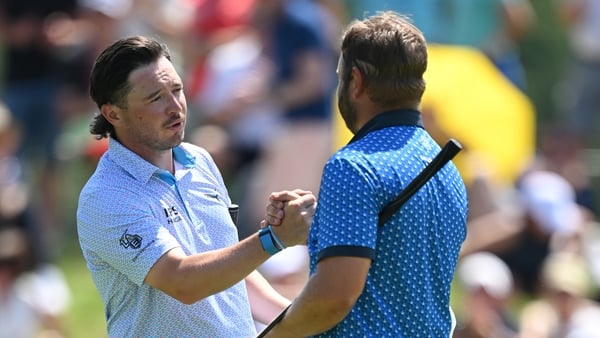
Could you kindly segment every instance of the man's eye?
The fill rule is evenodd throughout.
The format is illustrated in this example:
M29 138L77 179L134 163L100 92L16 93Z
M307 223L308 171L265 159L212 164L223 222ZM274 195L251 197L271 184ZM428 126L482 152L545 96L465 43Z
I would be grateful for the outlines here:
M154 102L158 101L161 97L162 96L157 96L153 98L152 98L150 102Z

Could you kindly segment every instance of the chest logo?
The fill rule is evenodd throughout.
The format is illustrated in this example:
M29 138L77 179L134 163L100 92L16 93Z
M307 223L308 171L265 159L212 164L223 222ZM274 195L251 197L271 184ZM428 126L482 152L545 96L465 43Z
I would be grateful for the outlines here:
M173 224L182 220L182 218L179 212L175 207L176 206L172 206L163 209L166 217L167 219L167 223L169 224Z

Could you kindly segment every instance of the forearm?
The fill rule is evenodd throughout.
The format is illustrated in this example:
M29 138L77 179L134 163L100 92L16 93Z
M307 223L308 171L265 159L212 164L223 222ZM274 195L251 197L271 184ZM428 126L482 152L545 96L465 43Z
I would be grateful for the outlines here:
M466 238L461 247L461 257L471 253L483 250L495 252L502 252L505 248L510 246L518 235L523 231L523 224L517 218L507 214L503 211L499 210L476 218L469 221L467 227L468 229Z
M312 276L303 290L294 301L286 314L279 324L275 326L268 337L301 337L319 334L332 328L342 321L349 313L362 293L370 266L371 260L366 258L338 256L325 259L319 262L316 271Z
M257 235L255 234L232 246L226 248L187 256L179 249L175 249L161 257L151 270L146 279L147 283L159 289L177 299L187 304L191 304L209 296L229 288L242 280L270 256L263 249Z
M190 304L228 288L244 279L262 263L277 251L276 237L280 240L284 246L290 246L305 243L308 229L307 217L311 217L316 201L314 195L308 194L301 196L290 192L287 199L296 198L287 202L285 221L277 227L277 231L268 227L263 230L261 237L256 233L229 247L217 250L190 255L185 254L181 248L177 247L166 253L157 261L147 274L145 282L150 285L185 303Z
M254 319L264 324L268 324L289 305L290 301L277 292L259 272L255 271L245 278L252 314Z

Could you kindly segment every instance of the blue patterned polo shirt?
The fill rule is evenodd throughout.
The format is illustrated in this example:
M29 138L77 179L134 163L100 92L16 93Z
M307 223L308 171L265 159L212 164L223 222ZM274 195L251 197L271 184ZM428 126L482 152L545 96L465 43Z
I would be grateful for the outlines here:
M238 241L237 231L228 212L229 196L217 167L206 151L185 142L173 149L176 171L174 176L142 159L111 138L108 151L101 158L96 170L80 194L77 216L79 240L89 271L104 303L109 337L253 337L256 333L243 280L226 290L189 305L183 304L159 290L143 283L148 271L161 256L172 248L181 247L187 255L231 246Z
M452 313L449 305L451 284L461 245L466 235L467 198L465 186L454 164L449 163L425 185L382 227L378 227L378 213L387 204L438 154L440 148L425 130L418 125L404 125L403 121L408 115L420 120L420 112L409 110L387 112L376 117L357 133L354 139L330 158L324 168L317 208L309 236L310 269L313 274L320 259L334 256L350 256L371 258L372 263L363 292L354 307L344 320L321 337L449 337L452 330Z

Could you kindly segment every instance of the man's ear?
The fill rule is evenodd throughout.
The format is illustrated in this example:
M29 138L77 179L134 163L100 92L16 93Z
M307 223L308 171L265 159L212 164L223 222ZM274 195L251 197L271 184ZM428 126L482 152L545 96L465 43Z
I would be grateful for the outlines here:
M122 110L117 105L108 103L101 106L101 113L106 120L110 122L113 126L119 124L122 120Z
M351 97L355 98L355 99L359 97L363 94L365 93L366 89L365 85L366 85L364 77L361 71L357 67L353 66L352 69L351 74L350 93Z

